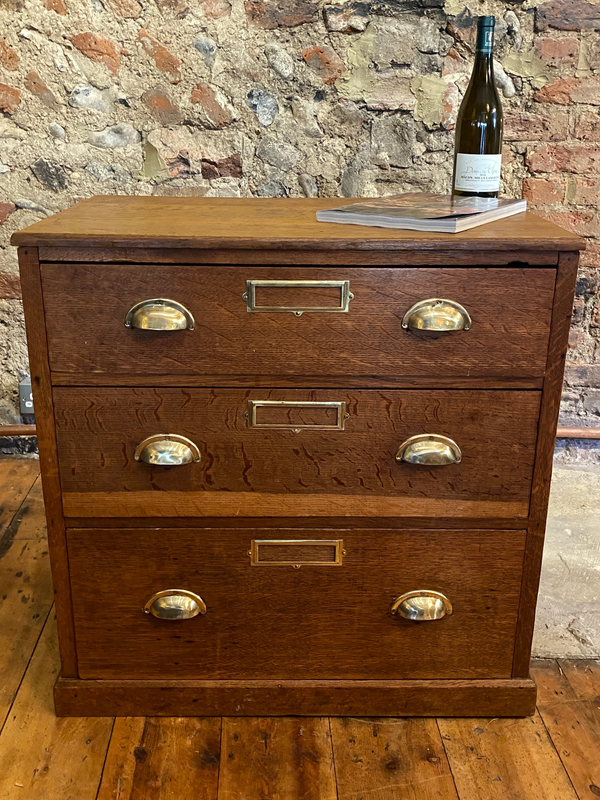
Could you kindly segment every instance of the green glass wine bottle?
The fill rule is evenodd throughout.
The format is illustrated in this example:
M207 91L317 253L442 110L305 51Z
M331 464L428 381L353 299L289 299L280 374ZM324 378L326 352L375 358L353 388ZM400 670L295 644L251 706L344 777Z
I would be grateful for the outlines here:
M453 194L464 196L497 197L500 186L503 117L500 99L495 85L492 53L495 18L491 16L480 16L478 20L476 54L472 75L458 114L456 126L453 184Z

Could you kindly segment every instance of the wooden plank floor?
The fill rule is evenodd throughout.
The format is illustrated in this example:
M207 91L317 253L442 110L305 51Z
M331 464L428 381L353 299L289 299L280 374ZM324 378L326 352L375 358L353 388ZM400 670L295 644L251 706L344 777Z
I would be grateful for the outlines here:
M0 800L259 800L578 800L600 798L600 665L593 662L535 661L532 673L539 687L538 712L530 719L203 718L55 718L52 708L52 686L58 670L58 653L37 461L15 457L0 460Z

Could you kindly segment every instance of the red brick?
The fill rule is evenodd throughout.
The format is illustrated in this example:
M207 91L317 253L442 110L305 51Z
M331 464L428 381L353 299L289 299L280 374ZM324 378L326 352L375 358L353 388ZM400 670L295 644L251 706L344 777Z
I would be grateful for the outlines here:
M0 274L0 299L21 299L21 288L19 275L9 274Z
M541 147L535 150L529 150L526 159L526 163L533 172L563 172L579 174L591 173L596 174L600 172L600 146L584 145L578 146L551 145Z
M227 0L200 0L200 4L204 14L207 18L218 19L224 16L231 14L231 3Z
M325 84L332 85L346 70L345 64L336 52L330 46L326 45L323 47L315 47L307 48L302 51L302 55L308 66L320 75Z
M597 213L573 210L563 211L551 211L537 208L535 213L565 229L573 232L581 236L590 237L597 237L600 233L600 219Z
M544 110L538 113L517 112L506 114L504 121L504 140L509 141L564 141L568 135L569 120L568 111L556 109L551 114Z
M231 177L238 178L242 177L242 162L240 154L236 153L222 159L214 160L207 158L203 158L201 162L201 167L202 177L209 180L215 179L221 177Z
M600 241L596 240L590 240L587 244L586 250L581 253L580 258L580 267L585 268L591 268L595 269L600 267Z
M13 203L7 202L0 202L0 224L3 224L11 214L15 211L16 207Z
M583 342L584 336L582 331L574 328L571 328L569 332L568 343L568 349L575 349Z
M21 96L20 91L16 88L0 82L0 111L10 114L13 114L20 102Z
M139 17L141 13L141 5L135 0L107 0L112 10L121 17L135 19Z
M551 65L562 66L573 66L578 58L579 46L578 40L574 38L566 38L556 39L540 37L535 40L535 49L536 55L546 61Z
M20 58L17 52L5 42L5 40L0 38L0 63L7 71L17 71Z
M169 75L171 83L175 84L180 82L181 78L179 69L181 65L180 60L161 44L145 30L141 29L138 34L137 38L143 48L153 59L157 67L160 71Z
M67 14L67 10L66 5L64 0L45 0L45 5L47 10L52 11L58 14L63 16Z
M162 125L167 126L175 125L181 122L184 118L183 114L177 106L172 101L166 92L160 87L155 87L148 90L142 94L141 98L144 103L152 112Z
M534 178L528 178L523 181L523 196L530 203L535 206L546 205L551 205L563 202L565 194L565 180L561 178L542 179Z
M318 3L311 0L246 0L245 5L246 14L252 22L265 29L274 29L280 27L292 27L307 23L317 22L318 16Z
M60 106L55 96L45 83L40 77L37 72L32 71L26 75L24 83L25 87L41 101L46 106L54 110L58 110Z
M94 62L103 64L115 75L117 74L121 60L121 56L114 44L108 39L90 32L73 35L70 39L74 46Z
M200 81L191 93L191 102L200 105L203 110L210 125L216 129L220 129L225 127L233 122L233 117L231 113L224 104L224 100L220 99L216 91L206 82Z
M169 12L177 18L182 18L186 16L189 11L189 7L185 0L156 0L156 2L161 11L165 12Z
M566 195L566 202L577 205L583 205L598 206L600 203L600 179L587 178L578 176L578 177L568 179Z
M600 141L600 115L596 112L584 111L579 114L576 120L575 127L575 138L586 141Z
M595 105L600 105L600 78L592 77L580 79L580 78L568 77L570 78L559 79L546 85L534 93L534 99L541 102L569 105L576 103L585 103Z
M536 29L541 32L551 28L574 31L588 29L600 29L600 6L594 3L587 2L587 0L551 0L536 7Z

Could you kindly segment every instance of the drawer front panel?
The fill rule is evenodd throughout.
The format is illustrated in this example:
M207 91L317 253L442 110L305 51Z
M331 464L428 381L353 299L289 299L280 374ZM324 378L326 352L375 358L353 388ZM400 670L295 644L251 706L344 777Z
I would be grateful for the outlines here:
M509 678L511 671L525 538L524 531L335 531L335 537L343 540L343 564L334 569L328 564L263 568L252 567L249 550L257 531L85 529L69 531L69 556L79 670L81 678L352 679L451 678ZM452 613L434 621L414 622L389 611L397 597L421 588L444 595L452 604ZM190 619L163 619L144 612L144 607L155 594L171 589L194 593L207 610ZM277 531L277 539L315 540L315 531ZM325 531L321 538L331 540L332 531ZM261 532L272 539L274 531Z
M42 275L51 367L56 379L67 375L124 377L170 375L235 381L286 378L311 386L321 376L344 385L349 376L400 386L403 379L433 376L447 380L486 378L540 378L544 373L555 276L555 270L543 268L419 268L204 267L149 265L127 265L43 264ZM462 305L471 319L470 329L444 332L403 328L404 315L415 303L439 297ZM125 322L128 311L145 300L170 299L178 306L163 312L155 307L150 315L138 310L137 323ZM136 329L133 324L165 325L165 315L179 330Z
M540 396L534 391L364 390L297 390L54 388L59 464L66 516L398 516L463 516L520 517L528 513ZM448 440L461 455L454 463L412 463L411 458L426 460L453 457ZM252 425L254 402L261 402L260 426ZM431 435L441 442L419 441L408 448L407 444L418 435ZM160 460L172 464L183 454L189 455L188 463L165 467ZM401 451L408 460L398 461Z

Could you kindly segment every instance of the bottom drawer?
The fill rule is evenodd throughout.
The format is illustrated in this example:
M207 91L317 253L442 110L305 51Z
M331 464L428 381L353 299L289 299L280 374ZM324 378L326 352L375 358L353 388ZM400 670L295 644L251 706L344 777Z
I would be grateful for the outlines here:
M72 529L68 535L78 665L80 678L165 679L299 679L508 678L511 672L525 539L523 531L394 531L202 530L186 529ZM390 611L399 595L423 589L443 594L452 605L452 613L432 621L414 622ZM207 611L183 620L158 618L143 609L157 592L180 589L199 595ZM156 612L169 614L182 601L163 598L153 605ZM409 598L404 608L414 608L416 602ZM266 540L279 540L275 545L256 543Z

